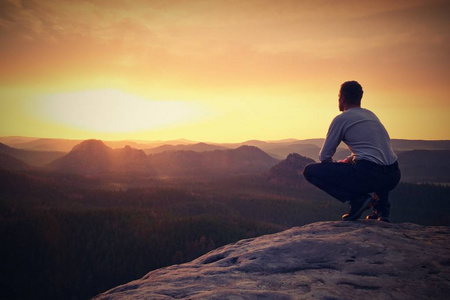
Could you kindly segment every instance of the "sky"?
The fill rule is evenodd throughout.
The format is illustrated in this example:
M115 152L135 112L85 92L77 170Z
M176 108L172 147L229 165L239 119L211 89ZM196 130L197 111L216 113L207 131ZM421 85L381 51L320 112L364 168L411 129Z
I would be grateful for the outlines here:
M168 140L181 138L206 142L239 142L252 139L267 140L320 138L325 136L330 122L338 113L338 89L344 81L357 80L364 88L362 106L376 113L393 138L437 140L450 138L450 0L381 0L375 1L353 0L230 0L226 1L200 0L183 1L179 0L0 0L0 136L19 136L74 139L133 140Z

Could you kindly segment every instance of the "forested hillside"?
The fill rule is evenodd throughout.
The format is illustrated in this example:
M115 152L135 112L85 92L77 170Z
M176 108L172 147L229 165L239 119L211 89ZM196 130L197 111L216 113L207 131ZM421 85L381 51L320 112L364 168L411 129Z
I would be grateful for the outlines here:
M23 173L0 171L0 237L3 245L0 252L2 298L11 299L87 299L110 288L140 277L151 270L176 263L190 261L214 248L246 238L280 231L292 227L325 220L338 220L347 207L300 179L299 185L291 186L278 182L269 182L267 176L244 176L167 180L124 176L92 177L48 173L33 171ZM391 195L393 222L411 222L428 225L450 225L450 188L430 185L400 184Z

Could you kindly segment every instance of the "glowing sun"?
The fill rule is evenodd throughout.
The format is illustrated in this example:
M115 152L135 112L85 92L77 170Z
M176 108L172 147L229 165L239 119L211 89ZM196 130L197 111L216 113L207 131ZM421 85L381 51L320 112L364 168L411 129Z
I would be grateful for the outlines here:
M57 94L41 96L37 99L38 103L37 108L39 115L49 121L93 131L106 132L131 132L156 129L158 128L167 127L198 121L209 113L206 108L194 103L183 101L166 101L150 100L134 95L115 90L98 90L96 91L88 91Z

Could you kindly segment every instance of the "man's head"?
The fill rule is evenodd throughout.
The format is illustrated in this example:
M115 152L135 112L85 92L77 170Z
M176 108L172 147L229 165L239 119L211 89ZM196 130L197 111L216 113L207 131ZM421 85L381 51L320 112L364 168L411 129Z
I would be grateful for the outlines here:
M363 94L363 90L361 85L356 81L347 81L342 84L340 89L339 98L339 107L340 111L343 111L351 107L358 107L361 105L361 101Z

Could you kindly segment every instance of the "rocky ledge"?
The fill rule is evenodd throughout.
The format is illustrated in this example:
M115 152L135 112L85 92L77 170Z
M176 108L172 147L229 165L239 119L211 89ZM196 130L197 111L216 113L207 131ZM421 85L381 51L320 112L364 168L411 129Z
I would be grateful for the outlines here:
M96 297L96 299L446 299L450 293L450 227L426 227L413 224L391 224L374 221L361 221L352 222L320 222L290 229L280 233L243 240L217 249L191 262L179 265L175 265L148 273L143 278L115 288Z

